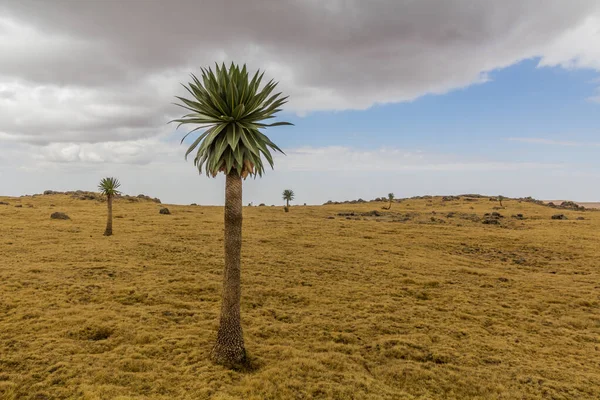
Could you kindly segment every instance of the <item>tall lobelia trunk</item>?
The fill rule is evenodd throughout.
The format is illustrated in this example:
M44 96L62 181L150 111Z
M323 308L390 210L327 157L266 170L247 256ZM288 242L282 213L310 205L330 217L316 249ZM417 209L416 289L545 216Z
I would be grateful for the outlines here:
M390 202L389 205L388 210L391 209L392 204L392 200L390 198Z
M108 236L112 235L112 208L113 196L109 195L107 197L108 212L106 230L105 228L104 236Z
M224 219L224 251L225 261L222 296L220 323L216 342L211 353L211 359L216 363L228 366L240 366L246 363L246 354L241 326L240 313L241 282L240 275L242 232L242 178L233 170L226 177L226 185Z

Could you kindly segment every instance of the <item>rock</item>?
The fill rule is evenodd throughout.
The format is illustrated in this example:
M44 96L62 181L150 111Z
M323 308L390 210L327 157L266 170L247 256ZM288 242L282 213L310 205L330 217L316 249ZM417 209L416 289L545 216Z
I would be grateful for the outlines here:
M525 219L524 215L519 213L519 214L512 215L512 218L520 220L524 220Z
M260 202L259 207L263 207L267 205L265 203L261 203Z
M22 208L23 207L22 204L19 204L15 205L15 208Z
M456 196L443 196L442 199L442 201L456 201L460 200L460 197Z
M482 221L483 224L499 225L500 223L499 219L487 218Z
M500 213L496 212L491 212L493 213L488 213L484 214L484 215L482 223L484 224L499 225L501 220L499 219L504 218Z
M161 214L165 215L169 215L171 214L168 208L161 208L159 212Z
M567 220L568 218L563 214L556 214L552 216L551 219L556 220Z
M579 205L574 202L570 201L565 201L560 204L559 208L564 209L572 210L577 211L581 211L585 210L585 207Z
M9 203L2 201L0 201L0 205L9 205Z
M66 220L70 220L70 217L66 214L62 212L55 212L51 214L50 218L53 219Z
M504 216L497 212L493 212L491 213L486 213L484 214L484 218L490 218L497 219L504 218Z
M577 217L577 220L585 220L585 218L580 216L581 217Z
M149 196L143 194L139 194L137 197L138 199L151 201L157 203L157 204L161 204L161 200L157 198L153 198Z
M327 217L327 219L335 219L335 217L334 216L331 216Z
M191 203L190 206L197 206L197 203Z
M372 211L367 212L360 214L363 216L371 216L378 217L383 215L382 213L376 210L374 210Z

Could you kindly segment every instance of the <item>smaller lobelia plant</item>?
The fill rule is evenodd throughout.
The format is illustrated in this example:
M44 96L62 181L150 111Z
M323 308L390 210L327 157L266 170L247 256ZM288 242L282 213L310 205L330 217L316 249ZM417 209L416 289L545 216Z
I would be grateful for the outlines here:
M389 205L387 209L391 209L392 203L395 198L395 197L394 193L389 193L388 195Z
M295 195L294 194L293 190L287 189L283 191L282 196L283 200L287 201L286 202L286 206L284 208L285 212L289 212L289 202L293 200Z
M121 184L116 178L112 177L102 178L98 186L101 193L107 197L108 212L106 230L105 228L104 236L112 236L112 205L114 196L120 194L119 188Z

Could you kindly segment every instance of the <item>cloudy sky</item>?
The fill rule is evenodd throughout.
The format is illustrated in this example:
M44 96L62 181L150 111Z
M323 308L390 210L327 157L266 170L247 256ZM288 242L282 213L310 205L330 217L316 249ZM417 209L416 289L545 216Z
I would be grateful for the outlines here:
M146 193L171 203L223 204L224 179L199 176L192 163L183 159L186 148L178 143L185 133L166 123L181 112L171 104L190 74L217 61L247 63L251 69L265 69L268 75L280 81L279 89L291 97L281 117L295 123L294 127L277 127L266 132L288 155L276 157L276 168L261 179L245 181L244 202L280 203L282 189L294 188L298 202L311 204L362 197L368 199L394 192L399 197L428 194L484 193L586 201L600 201L600 1L588 0L535 0L422 0L280 0L276 1L208 0L83 1L75 0L0 0L0 195L23 195L50 190L93 190L102 176L114 175L121 179L125 193Z

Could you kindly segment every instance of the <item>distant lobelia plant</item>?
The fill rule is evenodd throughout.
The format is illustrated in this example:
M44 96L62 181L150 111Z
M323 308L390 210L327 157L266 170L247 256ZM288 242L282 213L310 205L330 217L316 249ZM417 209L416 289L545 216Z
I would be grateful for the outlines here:
M107 219L107 223L106 228L104 234L106 236L112 236L112 211L113 197L121 193L118 189L121 185L117 178L112 177L102 178L98 186L101 193L107 197L108 214Z
M283 200L287 201L286 202L286 205L284 209L286 211L284 212L289 212L289 202L293 200L295 195L294 194L293 190L287 189L283 191L282 196Z
M500 202L500 207L503 207L502 201L506 198L505 197L501 195L499 195L498 198L499 204Z
M388 210L391 209L392 203L394 199L395 198L394 193L389 193L388 196L389 203Z
M281 93L271 94L278 83L272 80L260 87L264 73L257 71L251 79L244 64L242 68L232 63L229 68L217 64L215 70L202 68L202 78L191 75L192 82L182 86L190 93L190 98L177 97L181 103L177 105L191 112L171 122L179 122L178 127L185 124L196 125L182 140L195 131L205 129L188 148L185 157L195 151L194 164L200 173L204 170L207 176L215 177L220 171L226 175L224 222L224 238L225 260L220 323L215 344L211 352L211 359L216 363L231 367L245 366L247 360L240 318L240 304L241 288L240 275L242 232L242 180L249 176L262 176L264 169L263 156L273 169L273 160L269 149L284 152L260 131L264 128L292 124L288 122L264 123L276 115L287 101L287 97L280 97Z

